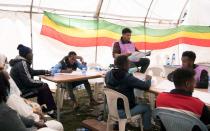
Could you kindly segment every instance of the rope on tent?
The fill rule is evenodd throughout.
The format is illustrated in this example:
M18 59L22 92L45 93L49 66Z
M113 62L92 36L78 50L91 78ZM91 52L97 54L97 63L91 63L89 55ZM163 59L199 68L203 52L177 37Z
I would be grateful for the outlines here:
M152 4L154 0L151 0L150 4L145 17L144 22L144 42L145 54L146 52L146 23L149 12L151 8ZM146 57L146 56L145 55L145 57Z

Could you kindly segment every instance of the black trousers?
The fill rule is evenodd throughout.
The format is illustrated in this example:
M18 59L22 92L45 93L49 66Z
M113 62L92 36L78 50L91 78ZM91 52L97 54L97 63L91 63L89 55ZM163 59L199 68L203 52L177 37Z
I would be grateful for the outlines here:
M150 64L150 60L147 58L142 58L137 62L131 62L131 67L136 67L134 66L139 67L141 67L140 71L141 73L145 73L147 69Z
M31 89L26 92L25 91L22 95L22 97L27 98L37 97L37 102L41 105L47 104L45 105L47 106L46 113L47 111L56 110L56 105L51 92L48 85L49 84L43 83L43 85L39 87Z

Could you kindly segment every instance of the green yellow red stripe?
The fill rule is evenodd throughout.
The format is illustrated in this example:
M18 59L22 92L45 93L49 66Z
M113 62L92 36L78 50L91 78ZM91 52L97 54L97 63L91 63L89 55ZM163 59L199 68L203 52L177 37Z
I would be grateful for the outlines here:
M115 24L102 20L99 21L98 30L97 29L97 20L85 20L68 18L47 12L46 11L43 20L43 24L41 34L51 37L60 41L66 44L74 46L80 46L84 47L91 46L111 46L113 42L118 40L121 36L121 31L124 27L120 25ZM140 50L145 48L150 49L161 49L170 47L179 44L184 43L193 45L204 46L210 46L209 41L210 43L210 28L206 26L180 26L176 28L166 29L156 29L146 28L146 35L144 35L144 28L141 26L137 27L132 27L132 41L136 43L136 45Z
M87 30L75 28L71 28L65 27L58 25L49 19L50 18L44 17L43 20L43 25L50 27L61 33L68 35L69 34L74 37L88 38L91 37L108 37L114 39L119 39L121 36L121 34L118 34L114 32L107 30L102 29L98 30ZM159 37L150 36L146 35L147 36L141 35L134 35L132 36L132 40L133 42L137 42L141 41L142 43L146 38L147 42L159 42L168 41L172 39L175 39L181 37L189 37L203 39L209 39L210 37L210 33L195 33L183 31L182 32L178 32L167 36Z
M45 12L45 16L57 24L65 27L69 27L76 28L92 30L102 29L111 31L116 33L121 34L122 29L126 27L124 26L119 25L103 20L99 20L98 27L97 29L97 21L95 20L90 20L76 19L64 17L59 15L47 12ZM205 33L209 33L210 31L210 27L208 26L199 26L183 25L185 26L180 26L177 28L162 29L158 29L146 28L147 32L147 35L152 36L163 36L173 34L177 32L184 31L188 32ZM138 26L136 27L130 27L133 32L133 35L144 35L144 27L142 26Z

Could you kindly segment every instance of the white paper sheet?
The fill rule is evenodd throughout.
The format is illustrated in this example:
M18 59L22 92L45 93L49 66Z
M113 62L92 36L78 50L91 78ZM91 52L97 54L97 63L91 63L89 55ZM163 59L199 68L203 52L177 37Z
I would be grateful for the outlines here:
M133 54L127 58L131 61L134 62L140 61L139 60L139 59L144 57L150 53L151 52L145 52L147 53L143 52L133 52L135 53L131 53Z
M78 70L76 71L71 72L73 73L56 73L55 76L58 75L63 75L76 76L83 75L82 72L83 71ZM100 72L94 71L90 70L92 71L87 71L86 74L88 76L92 76L100 74L98 73Z

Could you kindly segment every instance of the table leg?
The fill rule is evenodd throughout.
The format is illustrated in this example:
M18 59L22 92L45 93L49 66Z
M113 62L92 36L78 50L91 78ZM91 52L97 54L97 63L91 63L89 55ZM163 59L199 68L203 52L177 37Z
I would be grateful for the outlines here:
M56 94L56 98L57 110L57 120L60 121L60 102L61 94L61 90L59 86L59 84L57 84Z
M104 108L103 115L103 119L104 121L107 120L108 109L107 108L107 103L106 96L104 94L105 99L104 97L104 103L103 107L104 105L103 110Z
M149 100L150 98L151 108L153 111L155 107L155 101L156 95L152 93L150 93L149 98L150 96Z
M152 93L149 93L149 98L150 100L149 99L150 102L152 112L155 108L155 103L156 95ZM155 122L153 118L153 116L151 121L153 125L154 124L155 126Z

